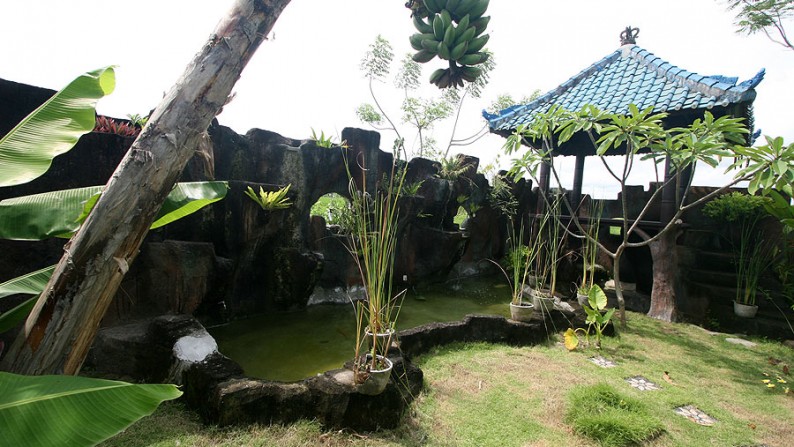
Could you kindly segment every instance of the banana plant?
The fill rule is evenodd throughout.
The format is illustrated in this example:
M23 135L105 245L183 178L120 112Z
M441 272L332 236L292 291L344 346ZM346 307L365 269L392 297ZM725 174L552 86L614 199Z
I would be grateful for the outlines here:
M142 417L152 413L162 401L178 398L182 393L173 385L140 385L75 376L24 376L0 372L0 425L3 429L3 439L8 445L27 446L94 445L112 436ZM107 67L83 74L34 111L0 140L0 186L11 186L31 181L46 172L54 157L71 149L80 137L94 128L96 101L113 90L115 83L113 67ZM0 235L5 238L35 240L53 236L68 236L76 230L101 193L102 187L90 187L4 200L0 204ZM172 191L152 227L160 226L186 215L224 197L228 188L224 181L188 184L180 184ZM0 315L0 332L10 329L26 317L54 271L52 266L0 284L0 298L15 294L29 294L35 297Z
M0 425L3 429L3 445L23 446L91 446L111 437L141 417L152 413L162 401L178 398L182 393L174 385L153 384L141 385L76 376L26 376L0 372Z

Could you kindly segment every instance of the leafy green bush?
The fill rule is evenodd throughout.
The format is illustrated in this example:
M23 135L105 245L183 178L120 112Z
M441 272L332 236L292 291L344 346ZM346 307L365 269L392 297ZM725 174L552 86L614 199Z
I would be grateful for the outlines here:
M581 386L573 389L569 396L569 410L566 416L566 422L572 424L575 432L593 439L606 446L622 446L642 443L659 435L664 431L662 424L654 417L650 413L644 405L639 401L620 394L610 386L605 384L598 384L589 386Z

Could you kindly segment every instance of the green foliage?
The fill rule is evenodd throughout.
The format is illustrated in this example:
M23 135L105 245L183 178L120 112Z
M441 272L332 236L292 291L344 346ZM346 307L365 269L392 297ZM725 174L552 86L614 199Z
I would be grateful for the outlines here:
M504 216L513 216L517 213L518 207L518 201L513 194L511 186L503 176L499 175L494 175L491 188L488 192L487 200L492 207Z
M288 185L275 191L266 191L260 186L258 194L249 186L245 192L245 194L249 197L264 210L269 211L282 209L286 209L292 205L287 194L291 185Z
M619 393L612 387L606 384L582 386L573 389L569 395L569 409L566 415L566 421L573 425L575 432L593 439L605 446L623 446L641 444L663 433L665 428L650 412L644 404L638 400Z
M51 237L70 237L79 227L100 197L103 186L92 186L44 193L8 199L0 201L0 238L16 240L40 240ZM154 229L190 214L201 208L224 198L228 189L227 182L207 182L178 183L166 198L155 220L150 228Z
M338 145L334 143L331 136L326 136L322 130L320 134L321 135L317 135L315 130L311 127L311 140L313 140L318 147L331 148Z
M369 49L360 63L360 67L367 77L371 79L383 79L389 74L390 66L394 56L393 49L389 41L380 35L378 35L374 43L370 45Z
M0 186L11 186L28 182L38 177L48 170L54 157L70 150L82 135L93 130L95 125L95 105L99 99L112 92L115 86L114 67L105 67L81 75L32 112L0 140ZM45 143L37 136L47 136Z
M604 268L596 264L599 250L598 241L601 217L603 212L604 202L601 200L591 200L591 207L589 211L588 222L587 226L583 235L581 252L582 262L582 275L578 290L580 294L587 295L594 285L594 279L597 271Z
M145 125L148 121L149 117L147 116L143 116L139 114L128 114L127 117L134 126L141 128L145 126Z
M455 127L453 127L452 136L445 148L440 146L431 133L437 123L459 114L466 95L479 97L488 80L490 71L496 66L492 56L478 68L481 73L476 80L467 84L462 95L456 89L445 89L440 96L429 98L420 97L413 93L419 88L422 66L409 56L402 58L398 71L393 81L395 87L403 91L404 97L400 106L401 124L407 124L416 132L415 145L409 149L413 152L409 155L437 159L448 156L450 149L453 145L470 144L473 137L462 140L454 140ZM360 67L370 82L370 92L375 104L361 104L355 112L360 120L373 126L378 130L393 130L396 134L395 146L404 153L406 160L409 156L404 145L406 140L401 134L397 124L391 119L375 96L372 84L374 80L383 81L388 76L394 56L390 43L382 36L378 36L365 55Z
M378 356L386 356L399 312L400 303L405 291L393 295L394 265L398 241L399 200L402 195L407 169L400 168L401 160L395 156L389 174L375 186L367 183L367 159L358 160L362 172L360 189L352 173L349 160L345 159L345 165L348 176L353 220L353 232L349 238L347 248L357 265L366 296L365 300L354 302L357 326L354 365L353 369L356 383L362 383L368 371L378 369ZM364 341L370 339L368 360L362 353ZM379 334L388 334L386 343L379 341Z
M604 329L608 326L615 311L615 308L605 311L607 304L607 299L606 295L598 285L593 285L587 290L588 302L583 307L587 315L585 322L588 325L586 329L580 328L574 329L570 328L565 332L564 337L565 346L569 350L573 350L577 348L579 344L578 334L583 333L589 346L589 338L591 331L594 331L596 336L595 345L596 349L600 349Z
M452 157L443 157L438 163L438 171L436 174L437 177L445 180L454 181L463 175L467 173L467 171L472 170L473 166L469 163L467 163L463 157L456 156Z
M703 214L717 221L723 221L740 224L758 219L762 217L766 214L764 206L770 200L764 197L745 194L737 191L735 191L722 195L706 203L703 208Z
M759 291L759 283L761 275L773 264L773 248L771 242L766 241L763 229L759 228L759 222L767 215L765 204L772 200L765 197L749 195L735 191L723 195L707 203L702 210L704 214L718 222L728 222L728 227L737 227L739 234L738 240L729 239L736 257L735 263L736 269L736 301L742 304L755 305L756 297Z
M173 385L134 385L128 383L75 376L23 376L0 372L0 424L3 428L3 443L15 446L92 446L116 434L141 417L151 414L161 402L179 397L183 393Z
M794 2L790 0L728 0L728 8L737 12L735 24L738 28L737 32L750 35L761 31L772 41L787 48L794 50L794 47L788 38L784 24L794 17ZM772 36L777 34L777 38Z

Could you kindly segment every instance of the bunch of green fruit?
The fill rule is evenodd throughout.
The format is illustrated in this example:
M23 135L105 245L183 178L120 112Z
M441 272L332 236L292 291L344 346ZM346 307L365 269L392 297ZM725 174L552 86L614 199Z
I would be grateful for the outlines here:
M488 53L482 51L489 38L489 34L483 34L490 20L490 16L484 16L490 0L414 0L408 3L413 12L413 22L418 32L410 37L411 46L418 52L413 55L413 60L419 63L425 63L436 57L449 61L449 67L433 71L429 81L441 88L463 86L464 81L473 82L481 75L482 70L475 66L488 60Z

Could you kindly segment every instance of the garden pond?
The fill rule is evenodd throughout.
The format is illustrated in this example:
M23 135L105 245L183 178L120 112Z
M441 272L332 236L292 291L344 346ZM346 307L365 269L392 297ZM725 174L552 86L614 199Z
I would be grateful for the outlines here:
M330 370L340 368L354 356L355 340L355 318L352 305L331 304L312 305L302 310L288 313L272 313L235 321L208 329L217 342L220 352L239 363L249 377L278 381L297 381ZM509 316L510 287L490 279L471 279L451 284L441 284L425 287L419 290L409 290L403 302L397 322L398 329L402 330L433 322L445 322L461 320L466 314L484 314Z

